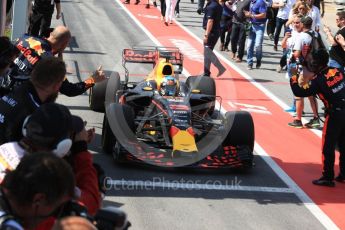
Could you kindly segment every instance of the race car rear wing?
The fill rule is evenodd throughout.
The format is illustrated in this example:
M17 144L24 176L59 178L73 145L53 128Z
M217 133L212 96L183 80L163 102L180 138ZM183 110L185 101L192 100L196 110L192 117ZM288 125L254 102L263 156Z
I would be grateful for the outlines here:
M131 49L124 49L122 55L122 64L125 70L125 76L126 82L128 82L129 72L126 67L126 63L136 63L153 64L153 68L160 58L166 58L174 67L174 72L177 74L181 74L183 69L183 55L178 48L172 47L156 47L148 46L146 47L134 47Z
M135 47L131 49L124 49L123 52L122 57L123 63L129 62L130 63L143 63L154 64L156 60L156 49L147 47L144 47L138 48Z

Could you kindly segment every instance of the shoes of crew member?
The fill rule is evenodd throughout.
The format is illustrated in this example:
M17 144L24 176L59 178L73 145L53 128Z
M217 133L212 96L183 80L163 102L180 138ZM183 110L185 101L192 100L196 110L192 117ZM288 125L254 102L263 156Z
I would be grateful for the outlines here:
M140 0L135 0L137 1L133 4L138 5L140 2Z
M146 4L145 8L148 9L150 8L150 4Z
M338 182L345 182L345 177L343 175L339 174L336 178L335 176L335 180Z
M312 118L309 122L305 124L305 127L310 128L319 128L320 126L320 122L318 117L313 117L315 118Z
M126 0L125 2L124 0L124 4L130 4L130 0Z
M294 119L293 122L288 123L289 126L297 128L303 128L303 124L302 124L301 120Z
M198 7L197 12L200 16L202 12L202 10L203 9L199 8Z
M315 185L321 186L334 187L335 185L335 184L333 180L325 177L323 175L321 178L314 180L311 182Z
M221 77L219 76L223 75L226 70L226 69L223 65L219 70L218 75L217 73L216 77Z
M154 8L155 7L157 7L157 4L155 0L153 3Z

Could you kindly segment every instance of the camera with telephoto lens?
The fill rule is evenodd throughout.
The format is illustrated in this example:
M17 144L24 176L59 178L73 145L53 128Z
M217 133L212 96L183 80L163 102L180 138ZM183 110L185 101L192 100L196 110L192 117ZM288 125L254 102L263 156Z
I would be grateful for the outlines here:
M102 208L97 212L95 216L90 216L87 211L87 208L82 204L73 200L68 202L56 213L56 217L60 219L64 217L77 216L85 218L95 225L99 230L127 230L131 225L127 218L127 214L118 208L114 207L106 207Z
M90 216L87 211L87 208L82 204L72 200L67 202L60 208L55 212L55 216L58 220L65 217L76 216L84 218L90 221L97 229L102 230L126 230L132 225L127 219L126 213L119 209L115 207L106 207L99 210L95 216ZM6 201L3 200L0 191L0 204L2 211L0 211L0 230L25 230L18 221L12 214Z

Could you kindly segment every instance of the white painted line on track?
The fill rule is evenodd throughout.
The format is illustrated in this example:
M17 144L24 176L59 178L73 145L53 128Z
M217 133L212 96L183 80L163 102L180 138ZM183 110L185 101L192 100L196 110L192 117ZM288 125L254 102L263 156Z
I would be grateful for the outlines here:
M269 155L258 143L255 143L254 149L257 154L258 155L262 157L262 158L272 169L281 179L283 181L287 184L287 186L293 190L293 191L302 202L305 206L323 225L326 229L339 229L331 219L319 208L301 188L289 177Z
M122 187L125 190L131 188L137 188L141 189L150 188L160 188L164 190L179 190L177 189L184 190L205 190L228 191L232 191L253 192L257 192L280 193L288 193L293 194L294 192L291 188L272 187L250 186L243 186L233 183L235 184L226 185L218 183L215 181L208 183L203 184L199 183L180 183L172 181L172 182L167 181L165 182L143 181L141 180L107 180L109 186L113 186L117 189L121 190Z
M325 228L330 229L339 229L329 217L312 201L309 197L272 159L256 142L255 151L262 157L281 179L292 189L301 200L304 205L320 222ZM219 52L215 51L216 55L220 57L222 61L223 61L229 65L240 74L266 95L266 96L270 98L283 109L289 108L286 103L281 100L268 90L256 81L250 76L228 60L222 55ZM113 0L119 4L123 9L129 16L144 32L156 45L161 45L159 41L137 20L121 2L120 0ZM203 43L201 39L195 35L179 22L175 20L175 23L179 25L184 31L201 43ZM313 132L321 138L321 132L318 130L310 130ZM224 110L222 107L222 113Z

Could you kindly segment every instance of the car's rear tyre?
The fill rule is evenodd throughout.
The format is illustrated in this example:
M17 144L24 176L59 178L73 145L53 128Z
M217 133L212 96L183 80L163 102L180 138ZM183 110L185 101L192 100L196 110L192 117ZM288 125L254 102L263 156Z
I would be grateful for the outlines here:
M189 76L186 81L186 85L189 87L190 91L195 90L200 90L200 94L203 94L213 96L215 97L216 95L216 87L214 79L210 77L202 76ZM211 115L213 114L215 105L215 101L216 100L212 101L209 107L208 114ZM200 105L198 104L194 104L194 102L191 102L191 107Z
M228 146L243 146L240 148L247 147L248 151L244 151L249 155L243 157L243 165L250 167L253 165L253 156L255 137L254 125L253 120L251 114L245 111L230 111L225 114L225 118L227 123L226 127L231 129L227 135L222 144L223 147Z
M186 81L186 85L192 90L196 89L200 90L200 93L203 94L215 96L216 94L216 87L214 79L210 77L202 76L189 76Z
M118 72L113 72L109 78L97 83L92 87L90 88L89 97L89 105L92 111L99 112L105 113L105 101L115 102L116 93L121 87L120 77Z

